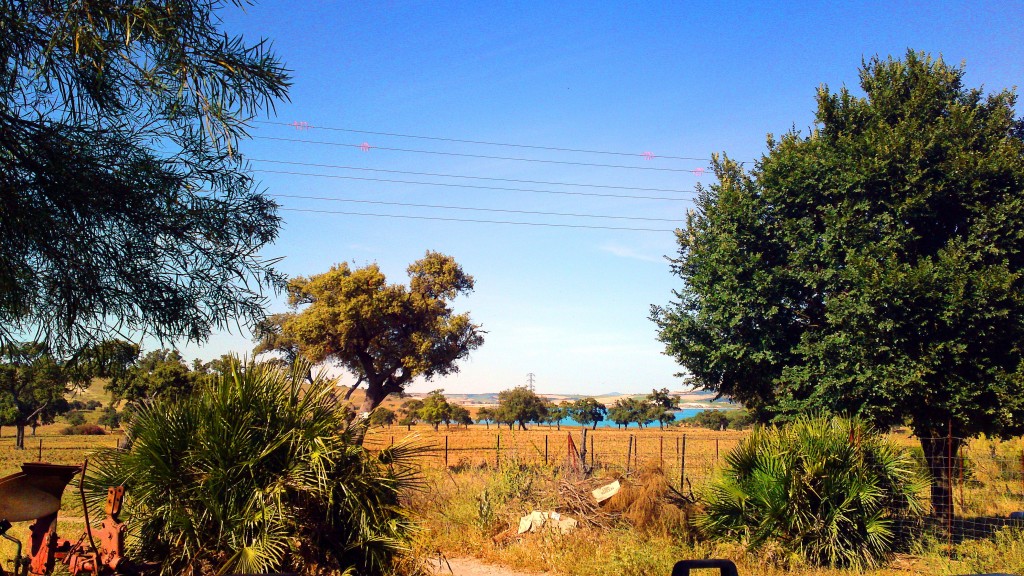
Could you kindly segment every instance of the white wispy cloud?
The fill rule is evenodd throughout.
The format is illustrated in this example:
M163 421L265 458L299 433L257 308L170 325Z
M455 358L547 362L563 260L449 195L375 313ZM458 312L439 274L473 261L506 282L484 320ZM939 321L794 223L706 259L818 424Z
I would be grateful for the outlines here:
M643 253L629 247L613 243L607 243L598 247L603 251L619 257L649 262L664 263L664 258L658 255Z

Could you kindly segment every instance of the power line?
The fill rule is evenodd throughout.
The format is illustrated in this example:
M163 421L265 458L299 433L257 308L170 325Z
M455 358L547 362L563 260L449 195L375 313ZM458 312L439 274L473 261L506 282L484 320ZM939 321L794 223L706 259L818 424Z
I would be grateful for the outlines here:
M661 192L694 193L694 190L636 187L582 183L562 182L490 177L424 172L394 170L343 165L327 164L292 161L275 160L254 158L247 158L251 161L324 168L344 169L351 170L438 177L479 180L548 185L594 188L628 190L651 192Z
M422 182L400 180L325 174L305 173L305 172L253 169L252 172L287 175L366 181L375 181L391 183L400 183L432 186L490 190L513 191L559 195L584 196L595 197L683 202L693 201L689 198L644 196L629 195L545 190L458 184Z
M288 208L281 207L281 210L287 211L313 213L362 216L407 219L475 223L516 225L525 226L607 230L655 232L674 232L676 229L663 229L618 227L585 225L504 221L436 217L369 213L310 209Z
M639 153L567 148L550 146L532 145L463 139L373 131L348 128L313 125L303 122L295 122L291 123L257 120L253 120L253 123L269 125L287 126L302 130L310 129L352 133L405 138L447 142L506 147L527 149L620 156L665 159L709 162L711 159L707 158L664 155L647 156L643 153Z
M627 220L661 222L680 222L680 219L638 217L576 213L571 213L502 209L440 205L407 203L327 197L270 193L266 195L273 197L354 203L409 207L471 211L556 216Z
M335 142L265 136L251 136L255 139L334 146L350 148L357 148L367 151L371 149L402 152L485 159L567 165L636 170L672 172L681 172L703 174L707 171L703 168L693 169L683 169L633 166L554 160L509 157L462 153L399 148L376 146L370 146L366 144L349 144Z

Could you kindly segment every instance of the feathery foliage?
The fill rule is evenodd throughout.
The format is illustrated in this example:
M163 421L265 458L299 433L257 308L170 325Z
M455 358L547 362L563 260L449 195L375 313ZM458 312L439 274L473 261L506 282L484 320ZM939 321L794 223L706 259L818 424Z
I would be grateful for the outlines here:
M248 363L207 381L193 395L179 400L159 399L140 405L127 427L129 449L101 451L90 479L92 506L101 507L105 486L123 484L127 487L126 514L135 533L133 558L161 563L163 574L266 573L280 571L382 573L403 549L413 526L399 502L401 493L419 484L409 463L413 447L400 443L373 456L351 440L365 423L351 424L335 395L334 382L321 376L304 381L309 369L300 362L289 372L273 365Z
M877 566L885 561L898 544L897 521L924 513L920 494L929 483L910 454L857 420L818 416L799 418L783 427L758 427L726 457L726 466L702 494L707 511L696 519L696 525L712 538L744 542L752 551L774 544L812 564L832 566Z

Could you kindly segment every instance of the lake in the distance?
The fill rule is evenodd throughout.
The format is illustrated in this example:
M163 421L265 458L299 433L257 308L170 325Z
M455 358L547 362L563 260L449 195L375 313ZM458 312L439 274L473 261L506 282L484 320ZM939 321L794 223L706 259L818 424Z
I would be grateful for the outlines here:
M688 408L675 411L675 420L692 417L706 409L701 408ZM562 419L558 424L562 426L580 426L580 424L568 417ZM617 426L613 420L604 419L597 424L597 427L615 427ZM653 426L657 428L658 424L656 421L651 423L648 427ZM633 423L626 427L638 428L637 424ZM711 410L726 410L726 408L712 408Z

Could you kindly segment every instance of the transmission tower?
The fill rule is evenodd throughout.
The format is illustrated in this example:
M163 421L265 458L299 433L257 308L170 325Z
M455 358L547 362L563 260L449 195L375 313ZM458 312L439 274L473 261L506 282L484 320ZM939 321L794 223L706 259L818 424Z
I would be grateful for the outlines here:
M532 392L534 391L534 386L535 374L531 372L527 374L527 380L528 386L527 384L528 389Z

